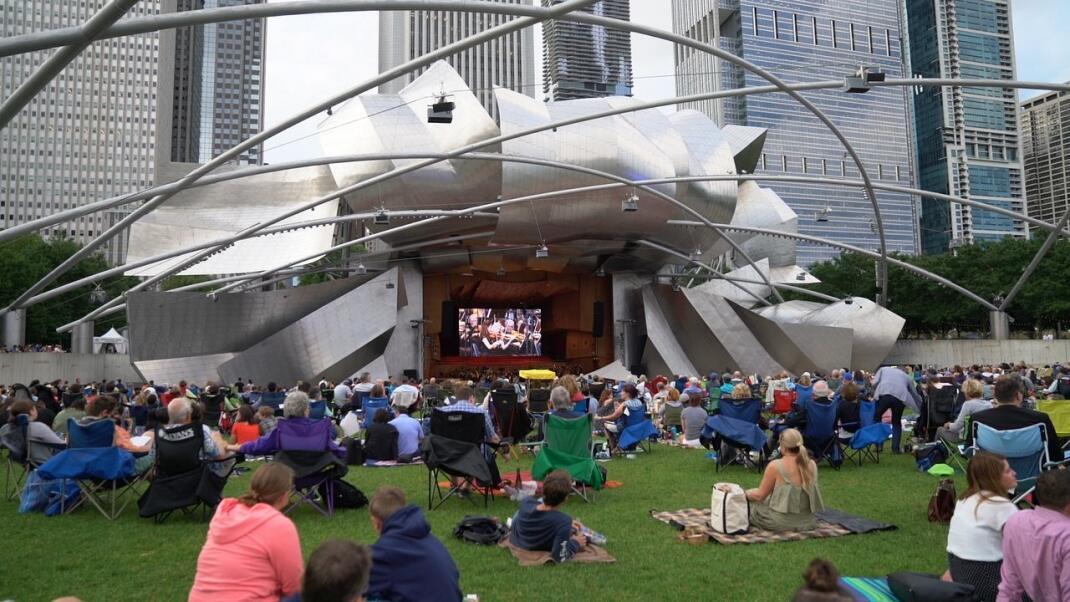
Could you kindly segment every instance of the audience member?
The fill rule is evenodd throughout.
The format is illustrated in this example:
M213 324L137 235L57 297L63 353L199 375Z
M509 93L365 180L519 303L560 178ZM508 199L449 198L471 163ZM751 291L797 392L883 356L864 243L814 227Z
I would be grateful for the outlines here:
M887 410L892 409L892 454L901 454L902 422L902 417L905 407L909 406L917 412L921 402L921 398L911 377L904 371L894 366L884 366L877 371L873 378L873 383L875 387L874 396L877 400L874 418L879 421Z
M372 562L368 548L349 540L334 539L325 541L318 546L309 557L302 582L300 602L364 602L364 594L369 582L369 575Z
M681 442L684 446L693 447L700 447L705 445L709 442L703 442L701 435L702 431L705 426L708 416L707 412L700 406L701 399L697 398L693 398L685 394L680 396L680 400L687 403L687 407L683 409L680 415L681 427L682 425Z
M250 405L244 404L237 409L237 419L233 425L231 430L235 443L240 445L248 442L255 441L260 435L260 428L255 419L254 411Z
M202 459L211 461L209 468L215 473L220 476L228 474L235 460L226 458L228 446L218 431L211 430L207 425L201 424L200 426L203 432L203 443L201 455ZM166 410L168 417L167 426L174 427L201 421L195 419L193 410L200 405L186 398L176 398L167 406ZM140 458L135 464L144 462ZM148 459L151 466L151 455Z
M408 600L456 602L462 598L459 582L459 571L446 548L434 535L420 508L415 505L406 505L405 492L394 486L380 486L373 495L369 507L370 520L380 538L371 546L372 566L367 592L369 598L379 600Z
M60 412L56 414L51 425L53 431L57 434L63 437L68 436L68 419L80 420L86 416L86 399L81 389L78 385L71 385L63 399L64 407Z
M566 419L577 419L584 415L573 410L574 400L565 386L555 386L550 393L550 403L553 410L551 415Z
M389 461L397 460L399 433L398 429L390 423L390 411L380 407L373 417L373 422L366 431L363 447L365 457L372 460Z
M997 600L1001 602L1020 602L1026 594L1032 601L1070 601L1070 470L1050 470L1039 476L1034 494L1038 504L1034 509L1015 513L1004 524L1002 548L1003 556Z
M756 504L751 505L751 524L754 528L775 531L800 531L814 529L818 525L813 513L825 510L817 480L817 467L803 444L802 434L796 429L790 428L780 434L779 442L780 458L772 461L767 465L759 487L746 492L747 498Z
M837 411L837 420L840 427L840 436L848 437L860 429L862 425L861 418L861 405L859 402L859 386L850 380L841 385L839 391L840 399Z
M834 565L825 559L815 558L809 565L803 575L805 585L797 591L792 599L793 602L852 602L855 598L845 591L839 582L839 575Z
M994 386L994 395L997 407L973 413L971 418L974 423L983 424L998 430L1007 430L1023 428L1042 423L1046 432L1049 458L1053 460L1062 460L1063 454L1058 437L1050 417L1046 414L1022 407L1023 396L1021 386L1018 380L1011 376L1004 375L997 379ZM965 433L965 440L968 446L973 444L973 428Z
M564 562L570 560L587 545L587 539L583 534L582 525L558 509L565 502L572 491L572 478L566 470L556 470L547 475L543 482L543 498L528 497L521 500L519 509L513 517L509 538L512 544L524 550L550 552L554 562Z
M942 440L952 443L957 443L963 440L966 419L977 413L994 407L992 401L983 399L983 385L979 380L969 379L963 383L962 390L965 400L959 413L954 422L949 422L938 428L936 435Z
M273 408L264 406L257 409L258 427L260 436L268 435L270 433L277 427L277 420Z
M411 408L400 408L397 416L389 424L395 427L398 433L398 457L404 459L410 459L419 455L419 444L425 436L421 422L410 416Z
M668 430L673 429L682 430L682 413L686 404L691 397L686 395L670 395L666 397L660 413L658 415L662 428ZM671 392L675 393L674 388Z
M286 396L283 406L284 417L273 430L254 441L242 444L232 444L226 447L230 451L254 456L271 455L281 450L304 451L330 451L337 457L344 460L347 455L346 449L335 443L333 424L328 420L313 420L309 418L310 412L309 398L306 394L296 391Z
M65 441L54 432L45 424L36 420L38 409L35 405L28 401L20 400L11 404L8 409L8 422L0 428L0 439L8 449L18 449L22 447L22 438L18 420L20 416L25 416L28 421L26 437L26 443L29 460L33 463L39 465L45 462L66 445Z
M189 597L190 602L225 600L277 600L299 592L303 569L301 548L296 525L280 511L289 503L289 495L293 485L293 472L283 464L267 463L257 469L253 476L248 490L239 498L225 498L217 507L210 524L206 541L197 559L197 571Z
M1002 560L1002 536L1004 523L1018 510L1006 495L1017 486L1016 474L1003 456L979 451L972 456L967 466L968 487L957 503L949 528L947 550L950 576L953 581L973 585L977 596L982 602L991 602L996 599Z

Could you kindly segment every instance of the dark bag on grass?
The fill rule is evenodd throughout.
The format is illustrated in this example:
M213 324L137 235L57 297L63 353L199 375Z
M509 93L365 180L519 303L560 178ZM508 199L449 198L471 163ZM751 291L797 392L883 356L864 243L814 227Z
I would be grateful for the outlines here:
M956 503L956 494L954 480L947 478L941 480L931 498L928 508L928 521L935 522L949 523L953 515Z
M482 545L496 545L507 535L507 528L498 521L494 516L465 516L453 530L453 535L459 539Z
M945 463L948 458L947 450L942 442L934 442L916 447L914 451L915 460L919 471L928 471L933 465Z
M351 509L362 508L368 504L368 499L362 491L348 482L341 479L335 479L333 485L334 495L333 506L336 508ZM321 497L326 497L326 487L323 483L318 490Z
M362 442L356 438L346 438L341 441L347 452L346 461L347 465L360 465L364 464L364 454Z
M888 589L902 602L973 602L979 599L975 594L975 586L966 584L942 581L938 576L926 574L909 572L898 572L887 575Z

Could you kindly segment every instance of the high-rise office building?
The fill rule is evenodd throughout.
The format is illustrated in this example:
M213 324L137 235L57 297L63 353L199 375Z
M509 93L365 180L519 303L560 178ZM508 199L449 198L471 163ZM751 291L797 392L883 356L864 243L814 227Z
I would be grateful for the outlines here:
M455 12L398 10L379 12L379 71L383 72L429 52L509 21L511 17L504 15ZM495 39L450 56L446 60L460 75L490 114L496 118L497 111L492 88L498 86L531 96L535 96L534 57L534 33L530 27ZM396 93L425 71L426 67L397 78L380 86L379 93ZM491 0L506 4L531 5L531 0Z
M180 29L175 32L174 53L174 89L171 143L171 161L184 163L205 163L263 129L264 62L266 49L264 20L254 20L224 22ZM263 3L267 0L178 0L176 9L181 11ZM253 165L263 163L262 147L258 146L243 152L236 161L240 164Z
M0 228L13 226L94 201L146 188L154 184L158 120L159 33L97 40L52 80L0 133ZM0 35L7 36L82 25L107 1L34 0L9 2L0 5ZM53 52L43 51L0 58L0 98L8 98ZM47 229L45 235L64 236L84 245L123 217L118 211L93 214ZM162 0L147 0L133 5L127 16L150 16L160 11ZM104 248L105 256L114 264L125 257L125 237L116 237Z
M843 78L863 66L892 78L903 76L903 60L898 0L797 0L791 3L762 0L672 0L674 32L733 53L791 83ZM767 128L767 137L757 173L859 178L858 170L836 137L809 111L785 94L763 94L686 104L678 108L695 108L723 125L739 125ZM909 186L914 180L909 111L909 90L887 87L856 94L835 90L806 92L806 97L829 115L851 141L873 180ZM824 237L869 249L878 248L872 206L860 188L812 184L769 183L762 184L772 189L797 213L800 233ZM769 82L733 64L697 50L677 47L675 57L677 93L691 94L765 85ZM915 200L909 194L882 192L877 193L889 250L916 253L917 243ZM838 249L802 243L798 248L798 261L804 266L839 254Z
M545 100L551 101L614 96L631 96L633 86L630 33L597 25L558 20L550 20L543 23L543 89ZM600 0L581 10L593 14L626 21L630 19L630 0ZM547 7L561 3L562 0L542 0L542 6Z
M1026 206L1019 149L1017 91L1007 88L925 87L914 93L914 113L920 187L926 190L960 196L1024 213ZM1014 80L1015 72L1009 0L905 0L912 75L933 78L977 78ZM1026 223L1005 215L923 198L920 226L923 253L940 253L957 246L985 240L997 240L1006 236L1029 237Z
M1043 221L1056 222L1070 209L1070 92L1056 91L1035 97L1022 103L1020 119L1026 194L1029 216Z

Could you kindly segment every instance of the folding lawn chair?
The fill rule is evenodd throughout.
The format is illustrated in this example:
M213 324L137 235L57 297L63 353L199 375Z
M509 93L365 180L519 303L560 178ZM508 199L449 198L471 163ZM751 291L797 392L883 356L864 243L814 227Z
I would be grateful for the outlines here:
M604 479L600 467L593 458L594 449L593 432L593 414L587 414L582 417L573 419L566 419L552 415L547 416L546 427L546 440L535 460L532 470L532 477L540 481L550 472L557 469L567 470L573 479L573 491L587 502L595 502L595 491L602 488Z
M161 524L176 510L188 515L202 507L202 520L218 505L222 498L222 493L233 467L223 476L213 471L210 461L203 458L204 430L200 424L192 423L170 427L159 426L155 431L154 444L155 452L152 476L147 489L138 500L139 516L146 518L153 518L155 523ZM215 461L224 462L233 458L240 460L240 455Z
M134 472L134 455L113 445L115 424L110 420L97 420L82 424L71 418L68 422L68 448L55 456L38 469L42 478L49 479L74 480L81 494L77 502L69 506L61 504L61 513L66 514L72 512L87 501L109 520L117 518L136 494L136 487L143 479Z
M892 434L891 426L877 420L874 416L877 402L868 400L858 402L860 407L860 421L851 437L845 439L841 438L839 443L845 446L844 458L855 463L860 467L866 459L879 463L880 454L884 444Z
M813 399L805 405L806 417L806 424L803 430L804 444L813 455L816 462L826 459L834 470L838 470L843 463L843 452L840 446L836 430L838 403L835 399L825 403Z
M491 465L484 456L484 452L493 453L489 448L485 448L485 416L480 412L449 412L441 410L433 410L431 418L431 434L421 442L421 454L428 469L428 507L430 511L442 505L446 500L467 488L483 487L484 507L488 506L490 489L498 484L498 477L492 472ZM458 484L451 480L448 492L444 496L438 483L442 475L462 479ZM435 493L439 501L434 505Z
M701 436L707 439L714 439L717 448L715 470L719 471L724 467L735 464L760 471L765 464L766 456L766 437L764 431L756 423L722 414L708 417ZM757 458L752 457L752 453L757 454Z
M315 420L326 418L327 408L327 404L326 400L309 401L309 418Z
M365 430L369 428L374 421L374 417L378 410L383 409L390 411L390 402L388 398L369 398L364 401L363 408L363 423L362 425Z
M519 456L516 450L517 443L524 441L531 428L531 421L525 409L518 402L516 393L511 391L492 391L491 398L496 429L501 439L501 444L507 448L509 456L519 462Z
M986 451L1002 455L1017 474L1018 484L1011 501L1016 504L1032 492L1041 473L1070 461L1060 457L1054 461L1049 458L1046 429L1042 423L1017 429L999 430L975 421L972 425L974 444L970 451Z
M645 411L638 410L636 411L628 410L622 414L617 422L619 433L617 445L620 450L625 451L637 448L646 453L651 453L650 438L657 435L658 431Z
M15 430L11 428L0 443L7 452L5 475L5 496L7 500L15 500L21 496L22 490L30 473L37 469L39 465L31 459L29 451L30 442L28 433L30 421L28 415L22 414L17 417ZM42 445L58 451L66 447L35 441L33 445Z
M1070 438L1070 401L1064 400L1038 400L1037 405L1037 410L1049 416L1055 428L1056 433L1060 440Z
M330 451L294 450L282 450L274 454L273 461L288 466L294 473L294 485L290 495L291 503L284 512L288 514L302 504L307 504L328 518L334 515L334 482L344 477L348 470L348 466Z

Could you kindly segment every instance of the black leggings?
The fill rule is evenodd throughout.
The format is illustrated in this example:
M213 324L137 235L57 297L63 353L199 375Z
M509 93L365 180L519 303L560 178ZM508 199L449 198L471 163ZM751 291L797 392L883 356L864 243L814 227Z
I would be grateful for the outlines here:
M874 417L875 422L879 422L886 411L891 408L892 414L892 449L894 453L899 453L901 449L902 419L905 407L904 402L890 395L883 395L879 397Z

